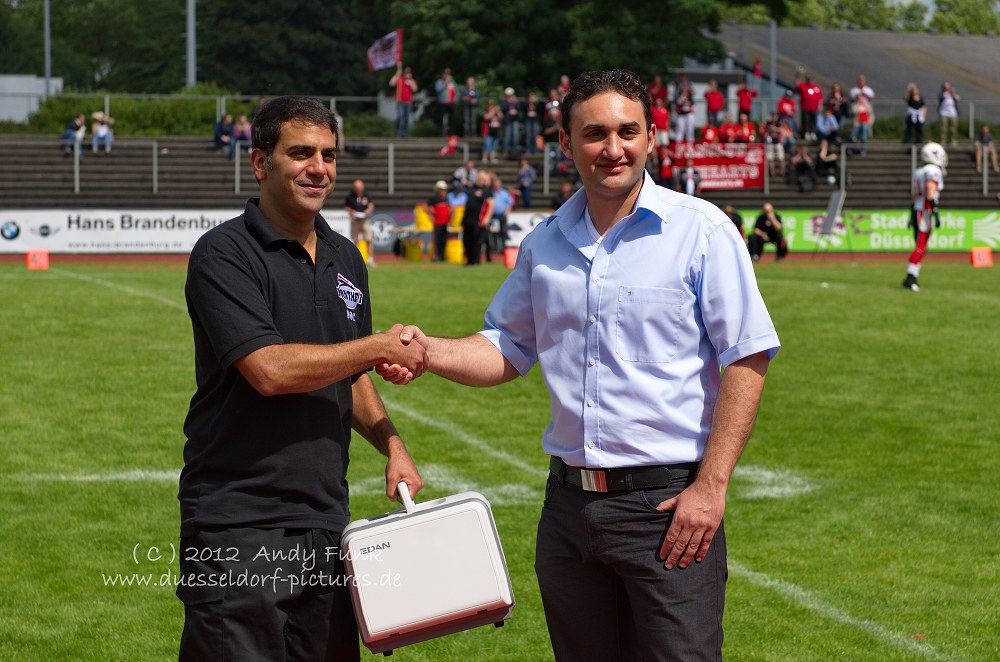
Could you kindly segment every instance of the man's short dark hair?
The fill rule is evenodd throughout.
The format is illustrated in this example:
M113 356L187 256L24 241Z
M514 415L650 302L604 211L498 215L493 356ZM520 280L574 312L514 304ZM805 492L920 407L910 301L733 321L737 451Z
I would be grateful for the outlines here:
M601 93L614 92L638 102L642 105L646 122L647 131L652 123L650 98L646 87L633 71L622 69L613 70L585 72L574 79L561 105L563 129L569 133L571 123L572 111L575 105Z
M252 147L261 149L267 156L271 155L280 138L283 125L287 122L294 121L310 126L328 126L336 139L338 132L338 121L331 111L316 98L307 96L280 96L269 101L259 109L254 118L252 126ZM343 146L337 145L338 150Z

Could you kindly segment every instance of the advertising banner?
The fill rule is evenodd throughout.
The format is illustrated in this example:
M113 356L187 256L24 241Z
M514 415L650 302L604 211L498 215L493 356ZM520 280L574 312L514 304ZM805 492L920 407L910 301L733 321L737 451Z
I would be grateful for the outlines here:
M32 250L43 250L55 254L189 253L197 240L204 232L240 214L243 209L205 210L52 209L48 210L0 210L0 254L24 254ZM778 210L790 250L803 252L816 250L868 252L908 252L914 250L913 232L907 227L910 213L906 210L845 210L835 223L828 238L819 236L826 210ZM942 225L932 233L929 250L958 251L965 252L978 246L1000 249L1000 212L988 210L943 210L940 215ZM391 252L401 229L414 227L414 211L409 210L379 210L370 218L375 249L379 253ZM549 210L510 212L508 219L509 246L518 246L524 236L551 214ZM350 230L349 216L344 209L328 208L322 214L335 231L348 237ZM751 233L760 209L741 210L745 233Z
M779 209L785 238L790 251L810 252L817 250L867 252L911 252L914 248L913 230L908 227L910 215L909 210L844 210L827 237L819 236L826 210L793 210L783 211ZM986 210L941 210L941 227L933 230L928 244L929 250L965 252L976 246L1000 247L1000 212ZM751 233L760 210L740 210L746 235Z
M675 166L682 169L690 157L701 176L701 186L702 190L715 189L726 190L764 188L765 148L764 144L722 143L679 143L672 146Z
M202 210L192 209L158 210L122 209L0 210L0 253L26 253L30 250L45 250L51 253L85 254L90 253L189 253L197 240L204 232L242 213L243 208ZM333 229L346 236L350 231L349 217L345 209L328 209L322 213Z

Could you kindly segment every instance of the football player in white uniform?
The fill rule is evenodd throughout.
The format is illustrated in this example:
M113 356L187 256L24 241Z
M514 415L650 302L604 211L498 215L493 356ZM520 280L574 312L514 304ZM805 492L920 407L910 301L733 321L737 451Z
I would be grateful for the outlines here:
M947 153L939 143L929 142L922 147L921 155L924 165L915 171L913 177L913 201L909 226L913 228L916 246L909 258L906 277L902 284L905 288L919 292L918 278L922 261L932 229L941 225L938 211L939 197L948 161Z

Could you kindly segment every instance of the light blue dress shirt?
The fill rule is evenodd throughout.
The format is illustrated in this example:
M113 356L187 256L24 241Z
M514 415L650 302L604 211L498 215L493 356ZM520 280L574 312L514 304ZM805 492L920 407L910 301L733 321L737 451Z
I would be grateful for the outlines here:
M502 188L493 191L494 209L494 216L500 216L505 214L514 202L513 198L510 193L506 188Z
M575 467L604 468L656 465L700 461L709 434L723 366L765 350L772 359L781 345L757 286L749 254L731 220L713 204L660 187L646 174L634 211L611 228L600 243L595 243L586 228L586 192L582 189L522 241L516 266L488 306L482 333L523 376L539 361L550 395L551 421L543 435L543 449Z

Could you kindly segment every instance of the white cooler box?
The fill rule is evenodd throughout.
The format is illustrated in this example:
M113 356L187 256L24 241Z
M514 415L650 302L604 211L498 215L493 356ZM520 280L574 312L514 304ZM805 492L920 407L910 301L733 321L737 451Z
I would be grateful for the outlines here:
M399 490L406 508L372 518L351 522L344 530L341 542L356 616L365 646L375 653L389 654L395 648L488 624L500 627L512 614L514 599L505 560L488 501L478 492L466 492L414 505L405 484L401 482Z

